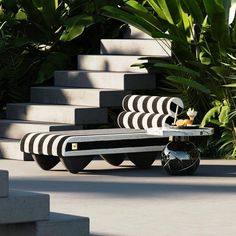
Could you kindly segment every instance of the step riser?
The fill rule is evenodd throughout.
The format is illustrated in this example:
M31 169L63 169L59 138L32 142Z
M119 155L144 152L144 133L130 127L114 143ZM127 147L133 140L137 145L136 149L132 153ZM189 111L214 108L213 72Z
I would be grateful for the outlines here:
M103 39L105 40L101 40L101 54L105 54L105 55L109 54L122 55L144 55L163 57L169 57L171 56L170 43L166 41L150 39L150 40L146 39L140 40L139 39L133 40L107 39Z
M2 138L21 139L23 135L24 135L31 132L47 132L52 131L71 130L75 130L82 129L82 126L64 125L60 126L54 125L50 125L30 124L24 124L16 123L10 122L12 123L0 123L0 137Z
M9 183L9 176L8 171L0 170L0 198L5 197L9 196L8 195Z
M4 159L19 160L27 161L31 161L33 160L30 154L21 152L20 149L20 144L19 140L12 140L8 139L10 140L3 140L5 141L0 140L0 158Z
M83 106L106 107L110 107L121 106L122 99L131 92L127 91L98 91L91 89L92 90L80 89L57 89L47 87L49 88L32 88L31 95L31 101L34 103L55 104L78 105Z
M104 72L91 72L69 71L56 71L54 77L54 85L57 86L66 87L89 88L96 88L113 89L128 90L135 89L133 90L142 89L153 89L155 86L155 76L151 74L132 74Z
M100 108L86 108L82 109L55 107L56 108L51 107L41 106L31 106L16 104L7 104L7 119L15 119L33 121L51 122L60 123L64 123L80 125L85 124L102 124L107 122L107 110Z
M49 218L49 195L44 194L40 194L25 192L26 193L15 191L10 191L9 196L10 197L4 198L0 198L0 204L1 208L0 215L0 224L16 223L33 222L33 221L48 220Z
M48 221L41 221L33 223L16 224L12 224L0 225L0 235L4 236L51 236L49 235L56 236L89 236L89 219L85 217L74 216L73 218L70 216L62 214L63 218L58 220L56 219L51 219Z
M79 70L100 71L123 72L129 72L146 73L147 71L145 68L141 69L138 67L131 67L131 65L136 63L140 63L139 59L138 61L139 56L120 56L92 55L79 55L78 58L78 68Z

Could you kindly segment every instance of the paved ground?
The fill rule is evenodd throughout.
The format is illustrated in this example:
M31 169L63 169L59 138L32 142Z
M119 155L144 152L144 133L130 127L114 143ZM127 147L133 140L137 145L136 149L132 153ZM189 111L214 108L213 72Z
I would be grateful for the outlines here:
M91 163L82 174L74 175L66 172L62 166L56 167L54 171L41 171L34 162L28 162L0 160L0 168L10 171L10 188L47 193L51 195L51 211L61 212L90 217L91 225L91 236L168 236L172 235L185 236L236 236L236 161L216 160L202 160L201 165L194 176L178 177L168 176L162 169L158 160L152 169L146 170L139 170L132 168L129 162L124 163L125 168L112 167L103 161L98 160Z

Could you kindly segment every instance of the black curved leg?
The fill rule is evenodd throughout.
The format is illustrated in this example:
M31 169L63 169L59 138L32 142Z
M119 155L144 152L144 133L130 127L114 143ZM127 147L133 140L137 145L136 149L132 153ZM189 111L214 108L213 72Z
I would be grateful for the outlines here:
M32 154L32 157L37 164L39 165L41 169L45 170L49 170L51 169L58 164L60 160L59 157L53 156L49 156L36 154Z
M80 171L84 169L92 160L95 157L93 156L75 156L73 157L60 157L60 159L63 164L70 173L76 174Z
M128 153L127 155L130 161L137 167L143 169L149 168L152 165L159 153L157 152L143 152L139 153Z
M115 166L119 166L124 160L126 156L126 154L102 154L104 155L99 155L110 164Z

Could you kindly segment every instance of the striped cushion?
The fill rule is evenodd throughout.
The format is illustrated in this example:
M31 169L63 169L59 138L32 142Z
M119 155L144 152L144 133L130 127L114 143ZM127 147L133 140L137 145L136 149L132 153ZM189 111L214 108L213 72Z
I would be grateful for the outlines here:
M183 103L181 99L177 97L170 97L150 96L132 95L127 95L123 100L122 102L122 106L125 111L138 112L147 113L151 113L168 114L173 117L174 117L176 110L177 106L179 107L178 109L178 113L179 115L182 111L184 107Z
M144 129L162 127L171 125L174 121L174 118L167 114L160 114L148 113L134 112L130 112L124 111L119 114L119 115L117 119L117 124L118 122L119 127L123 128L138 129Z
M66 135L51 133L29 133L23 137L20 144L20 149L22 152L29 153L39 154L57 156L61 156L61 153L63 144L68 137L71 137L67 135Z

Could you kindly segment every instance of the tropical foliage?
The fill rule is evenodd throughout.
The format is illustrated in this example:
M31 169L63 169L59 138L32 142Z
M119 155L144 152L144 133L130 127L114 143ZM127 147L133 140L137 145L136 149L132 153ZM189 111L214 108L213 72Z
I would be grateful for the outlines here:
M0 0L0 115L2 110L7 102L24 101L28 99L29 95L29 89L32 84L52 83L51 79L55 70L75 68L76 58L76 54L91 53L95 53L99 51L99 39L102 37L113 37L119 32L120 22L101 17L98 13L99 8L107 4L117 3L117 1L99 0L4 0Z
M162 71L167 76L160 83L164 92L169 94L171 93L182 97L187 107L194 107L199 112L201 120L206 115L203 120L202 124L212 123L218 127L217 132L222 137L217 143L223 149L225 154L230 152L235 157L235 134L234 132L236 112L235 100L236 96L235 83L236 31L236 21L234 17L236 1L210 0L175 0L171 1L161 0L151 0L141 1L129 0L124 3L116 6L104 6L102 14L122 21L138 28L154 38L164 38L172 42L172 58L170 62L162 61L157 58L149 58L148 63L142 63L138 66L148 68L155 71Z

